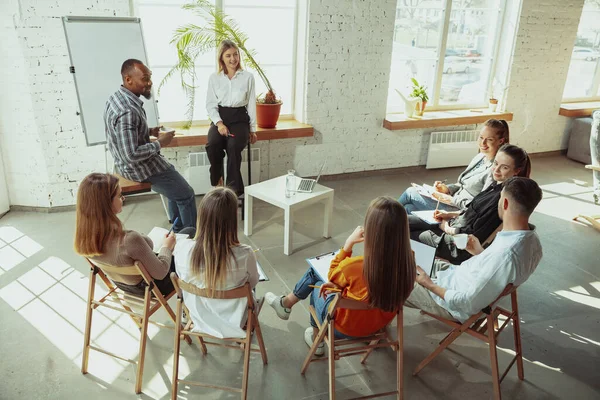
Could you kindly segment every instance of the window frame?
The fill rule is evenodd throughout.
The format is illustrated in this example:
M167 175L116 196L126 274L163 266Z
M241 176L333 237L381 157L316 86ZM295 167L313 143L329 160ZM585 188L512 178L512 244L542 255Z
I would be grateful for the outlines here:
M294 119L296 101L297 64L298 60L297 57L299 6L299 0L296 0L293 7L294 17L292 52L292 74L291 81L292 87L289 102L291 106L290 113L280 115L279 120L285 120ZM135 17L139 15L139 9L140 5L147 7L174 7L181 8L185 0L180 4L176 4L158 1L134 0L132 6L132 13ZM293 8L288 6L250 5L236 5L235 8L259 9L288 9ZM160 117L160 111L158 108L158 114L160 123L168 124L175 127L184 125L186 121L182 120L176 121L163 121ZM148 67L151 71L154 68L172 68L174 65L164 64L150 64L148 61ZM210 120L206 119L198 120L194 119L191 126L206 125L210 124ZM223 10L224 0L215 0L215 7L219 10ZM216 59L218 54L218 49L214 49L214 71L216 72L218 67ZM260 65L265 68L272 66L282 66L278 64L265 64L261 63ZM205 64L200 64L197 66L206 67L210 66ZM150 46L146 42L146 48ZM261 79L255 75L255 79ZM196 91L196 95L200 94Z
M438 53L436 64L432 91L426 109L428 111L438 111L461 110L473 108L482 108L487 107L488 102L484 101L480 103L440 104L440 98L443 76L445 58L440 56L446 52L448 40L448 34L452 12L452 0L444 0L444 5L440 10L444 19L444 22L437 49ZM494 44L490 59L491 66L488 80L487 89L488 97L492 93L494 80L496 72L500 46L500 39L506 27L506 0L499 0L499 7L497 19L497 27L494 39ZM403 114L403 112L394 112L393 114ZM388 105L386 103L386 110ZM386 113L392 114L391 112Z

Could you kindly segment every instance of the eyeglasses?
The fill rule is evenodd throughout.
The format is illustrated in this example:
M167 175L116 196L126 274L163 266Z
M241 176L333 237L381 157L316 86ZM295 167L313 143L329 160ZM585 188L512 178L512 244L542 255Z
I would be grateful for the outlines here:
M125 199L125 197L122 193L120 196L121 201L124 201Z

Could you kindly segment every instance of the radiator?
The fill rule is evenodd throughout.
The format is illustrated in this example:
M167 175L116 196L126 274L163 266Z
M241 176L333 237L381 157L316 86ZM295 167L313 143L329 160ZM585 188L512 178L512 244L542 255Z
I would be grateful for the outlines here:
M431 132L431 134L426 166L427 169L452 167L468 165L471 160L478 152L478 146L477 142L479 131L475 130L469 131Z
M189 177L188 181L197 196L199 194L204 194L212 188L209 175L210 164L206 152L198 152L196 153L190 153L188 157L189 163ZM251 163L252 183L258 183L260 176L260 148L253 148L251 151ZM242 158L241 171L243 179L245 185L248 185L248 158L247 149L242 152ZM227 157L224 158L224 170L226 174Z

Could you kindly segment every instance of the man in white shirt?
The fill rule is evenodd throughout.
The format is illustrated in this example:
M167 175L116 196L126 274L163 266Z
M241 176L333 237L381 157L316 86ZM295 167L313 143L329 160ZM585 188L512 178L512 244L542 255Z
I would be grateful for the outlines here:
M476 237L469 235L467 250L475 256L459 265L454 265L436 259L431 277L417 265L418 273L415 288L405 303L406 307L417 308L442 317L463 322L495 300L509 283L519 286L526 281L536 268L542 257L542 249L538 236L529 223L529 218L542 197L542 192L536 182L528 178L514 177L505 182L498 205L498 213L503 222L503 229L487 249L483 248Z

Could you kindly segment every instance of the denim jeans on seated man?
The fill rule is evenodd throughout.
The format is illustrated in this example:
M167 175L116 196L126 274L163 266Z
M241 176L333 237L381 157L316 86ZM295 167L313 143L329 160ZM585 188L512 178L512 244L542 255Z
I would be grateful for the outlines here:
M319 288L312 288L308 285L320 286L324 283L322 278L311 268L309 267L305 274L300 278L293 290L294 295L300 299L307 299L310 295L310 304L315 308L316 314L319 320L319 323L323 323L327 315L329 306L334 299L335 294L330 294L323 298L319 296ZM334 329L335 338L340 339L352 339L353 337L344 334ZM310 319L310 323L312 327L317 328L317 325L311 314Z
M173 223L176 218L180 218L174 228L175 233L184 228L189 227L195 228L196 224L197 212L194 191L180 173L171 165L166 171L148 177L145 181L151 183L152 189L158 193L167 197L170 219Z
M438 208L438 201L434 199L427 197L423 196L418 193L417 189L413 187L408 187L398 200L404 207L407 213L410 214L414 211L418 211L435 210L437 206L438 210L450 211L456 211L458 208L440 202Z

